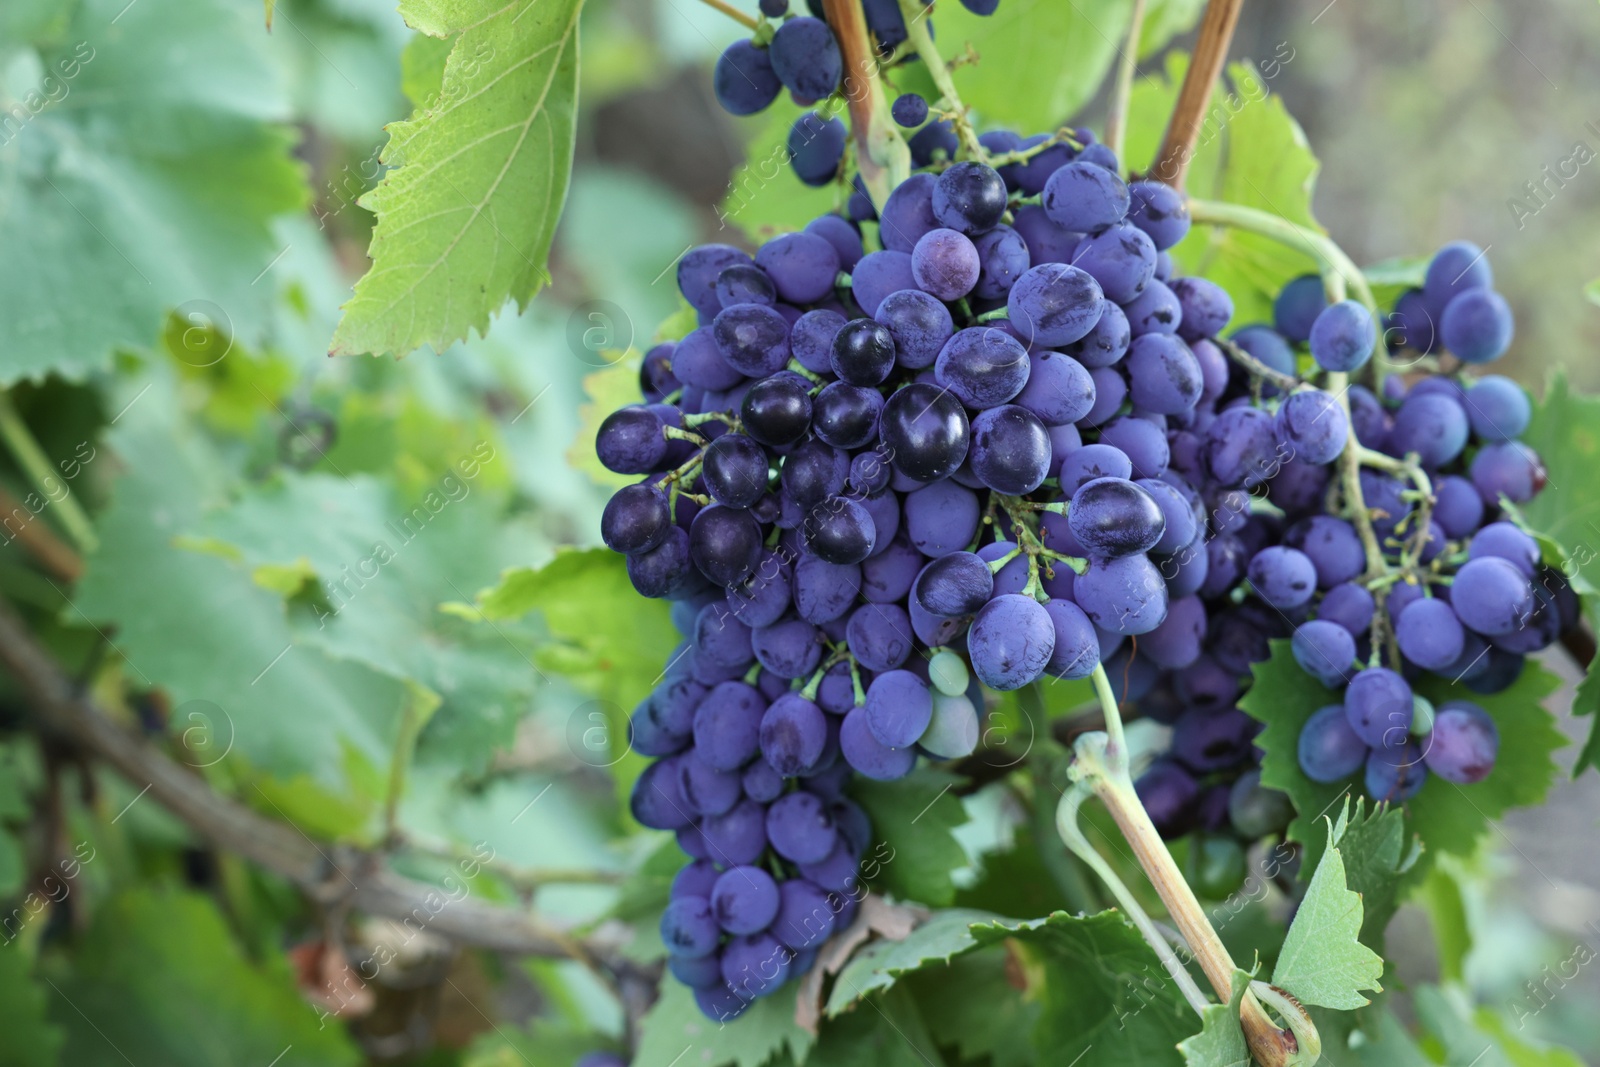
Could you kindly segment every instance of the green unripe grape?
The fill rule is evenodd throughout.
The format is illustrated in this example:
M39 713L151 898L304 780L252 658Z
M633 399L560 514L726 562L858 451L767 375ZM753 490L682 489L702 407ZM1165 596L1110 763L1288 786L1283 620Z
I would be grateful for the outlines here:
M1229 818L1236 832L1249 839L1260 838L1282 829L1293 817L1294 809L1287 795L1281 791L1260 785L1260 769L1252 769L1239 776L1229 791Z
M969 673L965 661L957 654L949 650L941 650L930 659L928 667L930 684L940 693L949 696L963 695L969 686Z
M1239 890L1244 883L1247 873L1246 857L1242 844L1230 837L1197 834L1189 839L1189 848L1184 867L1185 879L1200 898L1222 901Z
M935 693L929 726L918 742L923 749L937 758L952 759L970 755L976 748L980 730L978 714L971 701L963 694L954 695Z
M1410 732L1412 736L1420 738L1428 735L1432 732L1436 710L1430 701L1420 695L1413 694L1413 706L1414 712Z

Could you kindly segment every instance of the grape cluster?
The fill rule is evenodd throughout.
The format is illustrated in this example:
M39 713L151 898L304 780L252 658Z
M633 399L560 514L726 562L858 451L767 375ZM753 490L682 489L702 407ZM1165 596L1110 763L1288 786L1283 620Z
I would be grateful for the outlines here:
M1481 707L1467 700L1450 700L1437 709L1411 689L1417 679L1430 673L1483 695L1500 691L1517 679L1526 655L1549 646L1576 619L1577 603L1562 575L1543 566L1538 543L1514 522L1514 506L1526 503L1542 488L1546 477L1536 454L1518 441L1532 414L1527 395L1512 380L1492 374L1473 380L1432 373L1410 383L1396 374L1381 383L1381 396L1354 384L1348 398L1357 441L1380 458L1376 469L1362 469L1359 478L1384 566L1378 575L1368 564L1355 528L1346 520L1319 514L1294 533L1271 560L1251 561L1250 580L1262 596L1297 619L1292 648L1300 667L1343 696L1309 719L1298 741L1299 764L1310 779L1330 783L1360 773L1372 798L1399 801L1415 795L1430 773L1460 785L1481 781L1493 768L1499 744L1497 727ZM1477 246L1460 241L1442 248L1429 263L1423 285L1402 295L1385 323L1388 348L1423 358L1446 350L1461 363L1484 363L1503 355L1513 335L1512 313L1493 287L1489 264ZM1288 337L1306 337L1315 363L1328 369L1355 369L1371 354L1372 324L1359 305L1321 306L1321 282L1300 280L1285 288L1277 303L1277 328ZM1316 598L1271 599L1295 573L1310 578Z
M747 116L766 110L785 89L800 107L813 107L843 91L845 61L840 44L826 21L820 0L808 0L809 15L790 15L788 0L761 0L760 9L764 18L751 38L734 41L720 56L713 71L713 93L723 109L734 116ZM824 110L804 112L792 125L787 140L788 160L797 177L806 185L825 186L837 178L848 137L844 122ZM896 124L915 131L908 144L915 166L922 167L939 160L953 160L958 146L955 131L949 120L931 116L928 101L917 93L906 93L895 100L891 113ZM910 35L898 0L859 0L878 59L886 63L914 57L897 54ZM849 214L859 221L871 216L871 202L858 186ZM993 15L999 0L961 0L963 7L980 16Z
M1416 718L1407 678L1432 669L1486 692L1510 683L1524 654L1549 641L1571 610L1526 537L1499 512L1532 496L1543 478L1536 456L1513 439L1527 425L1527 398L1503 379L1385 381L1377 393L1334 377L1363 369L1380 340L1372 315L1358 302L1327 303L1320 279L1294 280L1278 299L1274 323L1231 328L1232 298L1208 280L1176 276L1169 252L1190 230L1187 201L1165 184L1120 179L1117 159L1087 131L1025 138L1000 130L979 139L1005 166L969 159L916 172L862 219L828 214L747 254L726 244L695 247L678 262L677 281L700 326L647 352L640 371L645 402L610 414L595 441L605 467L641 479L614 494L601 530L642 595L669 598L685 641L632 720L632 747L655 760L636 783L631 810L642 825L672 831L690 858L661 923L671 968L710 1017L728 1018L810 967L818 945L854 915L872 824L846 792L853 775L884 781L975 751L985 718L984 693L1105 671L1124 706L1171 728L1170 746L1136 782L1143 804L1166 836L1201 830L1230 845L1282 829L1291 813L1286 797L1261 785L1255 723L1237 703L1273 638L1291 638L1298 662L1346 696L1308 727L1300 749L1312 777L1367 771L1374 797L1403 800L1427 768L1458 782L1481 778L1494 758L1493 725L1479 708L1455 700ZM1421 291L1401 297L1383 341L1437 366L1441 343L1496 355L1510 338L1480 258L1451 245ZM1365 511L1338 471L1355 456ZM1405 741L1391 740L1391 708L1404 710Z

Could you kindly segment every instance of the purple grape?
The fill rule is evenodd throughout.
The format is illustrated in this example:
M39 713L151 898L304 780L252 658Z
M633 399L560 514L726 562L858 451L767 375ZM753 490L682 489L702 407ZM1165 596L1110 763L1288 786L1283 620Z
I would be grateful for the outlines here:
M1296 628L1292 641L1292 652L1296 661L1304 670L1330 689L1336 689L1344 685L1354 673L1353 665L1357 655L1356 641L1350 632L1336 622L1319 619L1306 622Z
M1456 241L1443 246L1429 262L1422 290L1429 316L1436 324L1441 319L1446 308L1455 296L1470 289L1493 287L1493 273L1483 249L1470 241Z
M1165 620L1142 638L1139 644L1140 654L1148 658L1163 669L1180 669L1194 663L1200 656L1207 629L1207 613L1202 601L1196 596L1190 595L1175 599L1169 598L1168 612Z
M843 903L802 877L786 880L779 888L780 906L768 932L782 944L797 950L820 945L830 937L835 928L837 912Z
M748 578L760 561L762 552L762 533L759 525L748 511L715 504L702 509L695 517L689 532L689 554L696 567L708 580L724 588L734 586Z
M1109 300L1101 300L1100 315L1094 327L1083 338L1064 346L1064 350L1086 367L1091 369L1109 367L1123 358L1131 342L1131 330L1126 316L1121 307Z
M809 232L782 234L771 239L758 250L754 262L772 278L779 296L789 304L808 304L821 300L833 291L836 277L841 268L838 252L826 238Z
M1129 395L1135 407L1150 412L1175 415L1190 411L1200 399L1204 383L1199 365L1187 345L1175 337L1164 334L1146 334L1132 340L1125 362L1130 382Z
M1084 446L1070 453L1063 459L1059 473L1059 480L1062 491L1069 494L1074 493L1083 485L1098 478L1111 478L1132 479L1133 467L1127 455L1119 449L1109 444L1094 444Z
M1171 743L1171 754L1195 774L1207 774L1229 769L1249 759L1252 740L1260 725L1237 708L1218 709L1191 709L1183 713L1174 725Z
M713 72L713 92L718 102L728 113L741 116L754 114L765 110L777 97L783 85L774 71L769 50L755 45L749 39L739 39L732 44L720 55Z
M872 443L878 436L878 423L884 403L881 393L872 388L837 380L822 388L814 400L813 425L818 437L827 444L840 449L857 449ZM886 463L882 465L886 473L888 468Z
M1280 463L1273 417L1255 407L1234 407L1220 413L1207 432L1205 450L1205 465L1212 478L1222 486L1250 489L1272 477Z
M861 566L832 564L814 556L801 556L795 565L793 598L796 612L801 619L816 625L821 625L843 616L854 601L862 586Z
M1039 678L1050 661L1054 649L1055 631L1051 616L1036 600L1019 594L1004 594L990 601L976 616L966 639L974 671L989 688L1004 691L1017 689Z
M1482 556L1463 564L1455 575L1451 589L1451 605L1460 621L1478 633L1488 637L1510 634L1526 626L1535 610L1533 591L1526 577L1508 560L1493 556Z
M1180 304L1176 296L1168 286L1158 280L1153 280L1133 299L1122 304L1133 337L1154 333L1176 334L1180 326L1182 314Z
M954 333L952 315L942 302L933 296L917 289L905 289L891 293L882 300L874 313L874 318L887 328L892 338L900 366L914 370L932 366L942 348Z
M1072 162L1052 173L1044 185L1041 203L1049 217L1059 225L1083 232L1098 232L1122 220L1128 212L1130 201L1129 189L1113 171L1085 162Z
M1066 264L1048 263L1030 268L1013 286L1007 297L1009 321L1029 343L1045 347L1055 347L1076 341L1088 334L1097 320L1103 295L1098 283L1086 272Z
M1227 291L1205 278L1185 277L1172 282L1171 289L1178 298L1183 313L1178 333L1185 341L1194 342L1219 335L1233 315L1233 302Z
M869 723L867 707L856 707L845 715L840 728L840 744L843 756L850 766L865 777L877 780L891 780L903 777L911 771L916 759L915 750L909 746L896 748L885 745L875 737ZM906 672L896 672L906 674L920 686L920 680ZM852 860L848 874L853 877L854 865ZM817 880L808 870L807 877ZM818 881L825 888L831 888L826 883ZM931 697L928 713L931 719Z
M839 269L846 271L852 270L863 256L864 250L861 235L857 226L840 215L825 214L806 224L805 232L824 238L834 249L839 261ZM835 280L830 279L830 292Z
M772 280L759 265L736 264L724 269L718 276L713 289L722 308L742 303L755 303L770 306L776 304L777 290Z
M1318 314L1311 327L1309 339L1312 356L1323 369L1336 372L1349 372L1361 367L1371 356L1376 336L1372 317L1365 307L1355 301L1345 300L1327 307Z
M1411 724L1414 712L1412 691L1401 675L1384 668L1368 668L1357 673L1347 687L1344 704L1351 727L1362 740L1374 749L1393 748L1403 742Z
M837 41L827 23L820 19L802 16L785 20L772 38L770 49L772 66L780 81L796 95L807 100L820 100L830 95L839 84L843 71L843 58Z
M1004 299L1019 277L1030 267L1032 262L1026 244L1020 235L1009 226L998 225L973 239L980 263L980 273L971 295L979 301L992 301Z
M1053 222L1039 205L1024 205L1015 212L1012 225L1025 242L1031 263L1036 264L1070 262L1074 252L1084 235L1060 226Z
M790 357L789 324L776 309L757 304L737 304L719 311L713 322L712 334L718 350L727 364L746 376L761 377L775 373L786 365Z
M1423 668L1437 671L1447 668L1459 658L1465 647L1465 633L1450 604L1438 599L1430 598L1415 601L1395 618L1396 640L1405 658Z
M1478 379L1465 393L1465 407L1474 434L1481 440L1489 442L1501 442L1514 440L1526 430L1531 420L1531 402L1522 387L1510 379L1499 375L1487 375Z
M1312 465L1325 465L1331 463L1342 453L1349 438L1349 420L1335 398L1322 390L1299 390L1287 397L1274 418L1279 442L1297 459Z
M940 174L934 186L931 202L933 214L943 227L969 235L976 235L992 229L999 223L1007 205L1005 182L994 169L980 162L965 161L954 164Z
M1442 705L1436 712L1432 731L1426 741L1424 757L1428 770L1447 781L1459 784L1472 784L1483 780L1492 771L1499 748L1499 733L1496 724L1481 707L1466 701L1451 701Z
M760 751L765 760L780 776L793 777L802 774L815 765L823 755L828 733L826 718L818 706L798 693L790 692L778 697L761 717L758 734Z
M909 658L914 647L910 619L904 608L896 604L878 604L868 603L859 607L852 613L847 629L847 643L851 653L861 665L875 672L888 671L898 667Z
M701 958L715 952L720 942L721 932L711 904L705 897L685 896L670 901L664 910L660 923L660 933L670 955L687 958ZM772 888L775 904L776 890L775 884Z
M751 640L753 653L761 666L781 678L799 678L809 675L820 661L823 650L822 639L814 625L805 619L789 617L767 626L752 629ZM798 584L799 571L797 567L796 578Z
M1097 628L1115 634L1136 635L1150 632L1164 620L1167 610L1167 594L1160 573L1146 556L1132 555L1110 560L1091 559L1087 571L1074 579L1074 598Z
M1342 519L1325 515L1315 515L1293 525L1284 533L1283 543L1289 547L1303 552L1314 565L1318 588L1326 589L1353 580L1364 572L1366 565L1365 553L1360 538L1353 525Z
M847 320L837 312L826 308L805 312L791 327L790 338L791 354L808 370L819 374L831 372L831 356L833 340ZM776 380L786 380L781 376L756 383L752 388L752 394L762 386ZM789 441L768 441L773 444L785 444Z
M1084 612L1075 603L1065 599L1053 599L1043 605L1054 630L1054 643L1051 655L1043 670L1051 676L1068 680L1088 677L1100 661L1098 640L1092 623ZM1059 570L1067 570L1062 564Z
M978 251L969 238L959 231L941 227L930 231L919 238L912 252L913 278L920 289L944 301L954 301L967 295L977 283L981 268L981 261Z
M1344 706L1335 704L1323 707L1309 718L1303 726L1297 742L1298 763L1303 773L1313 781L1328 784L1340 781L1355 773L1367 762L1369 747L1352 728Z
M794 953L765 932L734 938L724 947L721 958L722 975L729 989L743 999L757 999L774 993L788 978Z
M630 797L630 812L638 823L651 829L676 830L689 825L693 817L682 794L678 769L678 757L666 757L648 766L635 781Z
M603 466L612 471L624 474L644 474L660 469L667 457L669 443L661 420L651 409L643 405L620 408L602 421L596 436L596 453Z
M887 400L881 420L882 441L891 451L895 468L914 478L927 481L947 477L960 467L968 452L970 428L960 400L950 392L931 383L915 382L894 392Z
M665 541L673 527L666 494L646 483L621 488L608 501L601 518L601 536L606 545L614 551L625 554L651 551Z
M897 537L880 553L870 558L860 566L859 591L865 600L875 603L891 603L903 600L909 591L916 576L925 561L921 554L903 537Z
M959 141L952 124L945 119L935 119L907 140L907 145L911 153L913 167L919 169L929 166L941 158L948 160L953 159L959 146Z
M1127 219L1151 238L1157 250L1163 251L1177 245L1189 232L1191 221L1187 203L1182 194L1165 183L1157 181L1139 181L1128 185L1129 199Z
M861 259L852 272L852 295L865 314L874 315L884 299L894 292L916 288L910 250L914 243L903 251L886 250L869 253Z
M1071 532L1095 559L1111 559L1147 552L1157 544L1165 530L1165 518L1161 508L1148 492L1131 481L1118 478L1100 478L1083 485L1073 495L1068 514Z
M1422 750L1416 742L1408 740L1396 747L1387 749L1374 749L1367 760L1365 782L1367 792L1376 802L1401 803L1415 796L1425 783L1427 771Z
M906 495L903 502L906 531L911 544L925 556L936 557L964 549L977 533L980 517L980 508L977 494L949 480L935 483Z
M984 485L997 492L1014 496L1024 495L1038 488L1049 474L1052 453L1047 431L1039 418L1026 408L1013 404L1006 404L980 412L971 422L972 442L969 457L974 472Z
M767 834L774 851L793 863L815 863L824 860L834 849L838 839L831 815L823 800L808 792L798 791L786 795L773 803L767 810Z
M1530 580L1534 579L1541 559L1540 547L1534 538L1509 521L1499 521L1483 527L1474 534L1469 545L1469 558L1497 557L1509 561Z
M904 93L897 97L891 106L891 114L896 123L904 128L913 129L921 126L927 119L929 111L928 104L925 98L915 93Z
M699 1009L708 1019L721 1023L729 1022L739 1017L749 1006L751 1001L740 997L730 989L721 979L719 969L719 978L715 984L694 988L694 998Z
M1510 306L1500 294L1488 288L1472 288L1456 294L1444 309L1439 325L1439 337L1445 348L1465 363L1480 364L1498 359L1509 347L1514 331L1514 321Z
M1091 369L1090 376L1096 393L1094 402L1089 411L1078 420L1084 427L1099 427L1114 418L1121 409L1127 396L1127 383L1119 368L1108 367Z
M1433 468L1448 464L1461 454L1467 442L1469 426L1466 414L1459 403L1451 397L1435 393L1408 396L1396 414L1389 442L1390 448L1399 454L1416 453L1423 465Z
M1142 417L1124 417L1111 420L1100 430L1101 443L1112 445L1125 453L1130 459L1134 476L1140 479L1157 478L1165 473L1170 462L1170 447L1162 427Z
M1520 442L1487 444L1477 452L1470 466L1470 478L1485 502L1491 506L1497 506L1502 495L1514 503L1521 504L1530 501L1546 484L1547 476L1544 466L1535 452Z
M691 577L694 565L690 559L690 536L682 528L672 527L661 544L652 549L632 554L627 557L626 569L631 583L640 595L650 598L664 598L679 590Z
M885 250L909 254L922 236L940 225L933 212L932 200L936 179L931 173L912 174L891 192L884 206L880 221L880 234ZM909 279L905 285L896 285L889 290L912 287ZM876 311L876 306L868 307L863 303L863 309L870 313Z
M1161 758L1153 763L1134 783L1139 800L1163 837L1169 840L1183 835L1189 828L1200 787L1191 774L1175 761Z
M935 363L936 381L969 408L984 409L1008 402L1019 394L1026 384L1030 369L1026 348L1017 340L999 328L972 327L956 332L943 347Z
M1319 275L1307 274L1293 279L1279 293L1274 302L1274 325L1277 331L1292 342L1298 343L1307 341L1310 337L1314 322L1327 306L1324 284Z
M1402 294L1397 300L1394 309L1385 321L1385 342L1392 351L1398 351L1408 348L1423 354L1433 351L1436 341L1436 322L1427 310L1425 297L1421 289L1411 289Z
M932 694L926 682L909 670L892 670L878 675L867 690L865 707L867 727L878 743L893 749L904 749L915 743L928 726L932 711Z
M930 614L943 617L956 617L973 614L993 596L994 579L989 565L974 553L961 551L947 554L928 562L917 576L913 588L914 601Z

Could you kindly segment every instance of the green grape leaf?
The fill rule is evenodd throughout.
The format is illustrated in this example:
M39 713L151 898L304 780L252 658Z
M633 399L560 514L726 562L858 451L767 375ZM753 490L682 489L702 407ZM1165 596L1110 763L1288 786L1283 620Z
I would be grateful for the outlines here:
M406 354L426 344L438 352L475 331L486 333L491 315L513 300L521 309L549 279L546 262L570 177L575 135L580 0L514 0L492 10L466 0L412 0L400 6L409 25L433 37L459 34L447 60L436 104L393 126L382 159L390 168L378 186L360 200L378 219L369 251L373 266L359 281L333 336L334 354Z
M1147 4L1138 45L1138 58L1142 60L1152 57L1175 37L1192 29L1198 21L1205 6L1204 0L1159 0Z
M717 212L720 226L735 225L756 242L778 233L802 229L809 220L839 207L850 193L849 187L837 183L814 188L801 182L790 165L789 134L794 122L807 111L814 110L825 117L837 115L845 122L843 105L836 100L822 103L815 109L801 109L784 98L764 112L745 147L746 161L735 168Z
M211 765L231 753L261 772L322 790L315 801L348 830L358 826L373 804L372 773L389 762L407 696L404 684L361 665L335 659L318 649L299 646L280 597L256 584L243 566L181 547L178 539L199 529L206 511L226 503L229 472L221 466L216 448L181 418L170 378L137 379L117 404L129 406L106 440L125 470L112 487L111 504L98 518L99 548L88 556L85 576L61 612L65 622L115 626L114 648L126 661L125 673L142 685L163 687L174 710L174 719L204 746L184 757L193 765Z
M959 94L984 126L1005 126L1026 134L1055 130L1094 96L1128 34L1132 5L1126 0L1007 0L990 16L978 16L957 5L940 6L937 15L938 42L947 56L958 54L969 42L981 58L975 63L958 69L954 75Z
M893 985L897 978L937 963L942 964L979 946L968 929L974 924L1000 921L1000 917L990 912L953 908L938 911L903 940L878 940L857 953L838 975L826 1007L828 1016L835 1016L863 998Z
M1319 233L1324 232L1311 211L1312 192L1319 167L1302 130L1279 98L1271 94L1266 73L1236 63L1227 69L1231 87L1220 86L1204 121L1187 177L1187 190L1194 197L1254 207ZM1296 276L1316 270L1312 259L1263 236L1232 228L1197 226L1171 251L1182 273L1204 276L1227 289L1234 301L1232 328L1254 322L1272 322L1271 304L1281 286ZM1155 159L1186 65L1186 57L1172 53L1164 76L1139 79L1131 96L1127 160Z
M1440 976L1446 981L1463 981L1466 959L1471 950L1473 940L1467 912L1466 897L1456 871L1443 863L1433 865L1418 890L1417 898L1428 914L1438 955Z
M1345 861L1345 877L1348 888L1360 896L1363 910L1361 941L1381 953L1384 931L1397 909L1406 876L1420 857L1414 839L1408 840L1404 817L1399 808L1375 806L1368 812L1366 797L1357 797L1353 806L1347 804L1341 813L1340 840Z
M1155 954L1119 912L1107 911L1095 915L1073 916L1060 911L1045 918L1022 922L1001 921L972 927L971 934L983 945L1011 939L1025 954L1018 967L1030 985L1022 995L1041 1007L1033 1037L1037 1053L1052 1063L1071 1064L1080 1056L1084 1062L1153 1065L1182 1065L1176 1044L1193 1034L1194 1014ZM1033 986L1040 974L1043 987Z
M1435 1044L1441 1048L1448 1064L1472 1064L1476 1067L1582 1067L1582 1061L1570 1051L1516 1035L1508 1022L1489 1007L1471 1005L1464 990L1458 987L1423 986L1415 991L1414 1001L1417 1017ZM1519 1019L1516 1028L1520 1030L1525 1021Z
M874 889L937 907L949 905L956 895L952 873L967 864L967 855L952 831L969 819L964 806L949 790L960 781L956 776L925 766L894 782L879 782L860 778L850 785L850 794L871 818L873 843L866 850L861 865L862 881Z
M46 1017L47 987L30 975L31 959L24 948L13 942L0 947L0 1033L5 1037L0 1042L0 1067L53 1067L58 1063L66 1035Z
M807 1067L926 1067L937 1062L937 1048L921 1005L903 988L896 987L874 997L864 1006L833 1021L822 1029L816 1046L804 1060Z
M792 993L783 992L756 1000L739 1018L723 1023L707 1018L695 1003L690 990L677 981L663 981L660 998L642 1020L638 1044L630 1067L721 1067L726 1063L741 1067L762 1067L775 1057L790 1056L795 1064L804 1062L816 1039L794 1023L795 1003Z
M1068 904L1040 852L1045 848L1055 848L1055 841L1035 842L1032 838L1019 840L1017 847L986 853L981 860L981 869L975 881L958 889L954 902L958 907L982 909L1015 918L1026 918L1067 908Z
M1186 1067L1251 1067L1251 1056L1240 1021L1240 1006L1252 977L1243 971L1235 970L1232 977L1230 998L1227 1004L1213 1004L1202 1012L1202 1031L1178 1044L1179 1051L1184 1055Z
M1345 821L1342 812L1339 826L1327 819L1329 840L1288 931L1272 976L1272 984L1286 990L1303 1003L1350 1011L1370 1003L1359 991L1380 991L1384 965L1382 957L1360 942L1363 910L1361 894L1349 889L1340 848Z
M1552 376L1522 440L1539 454L1549 478L1545 490L1519 508L1519 514L1546 546L1546 562L1557 566L1583 596L1591 625L1600 615L1600 607L1591 593L1600 586L1600 522L1590 508L1600 492L1600 398L1576 392L1562 370ZM1600 691L1600 658L1590 665L1573 699L1573 714L1596 716L1588 739L1573 765L1574 776L1590 766L1600 770Z
M73 953L73 969L55 980L50 1015L68 1033L64 1061L78 1067L125 1067L129 1063L158 1063L175 1067L214 1067L219 1064L266 1064L276 1062L276 1067L353 1067L363 1059L341 1026L328 1026L298 994L289 964L280 956L262 965L245 958L211 900L198 894L136 890L100 902L93 925Z
M73 12L63 34L55 22L20 26L38 49L39 80L6 115L5 150L0 155L0 247L7 249L0 284L12 308L27 310L0 317L0 386L54 372L75 381L109 366L114 347L146 347L156 338L168 309L178 308L191 323L218 323L228 336L254 337L265 327L275 292L271 284L255 284L280 250L270 222L306 201L299 166L291 159L285 90L261 43L261 31L248 8L222 0L85 0L57 8Z
M407 43L401 55L401 88L415 111L421 111L435 104L443 86L446 65L454 43L453 39L434 37L418 32Z
M1018 995L1009 955L1004 945L993 945L957 958L946 965L915 972L902 980L912 999L920 1008L932 1035L941 1047L958 1048L965 1063L989 1060L994 1067L1031 1067L1038 1059L1032 1037L1042 1010L1039 1004Z
M1494 769L1484 781L1463 787L1430 775L1419 794L1404 804L1407 831L1418 836L1425 851L1468 856L1491 823L1513 807L1540 804L1558 770L1550 754L1567 742L1540 702L1557 688L1560 680L1532 659L1514 684L1498 694L1482 696L1433 676L1422 678L1413 690L1437 705L1452 699L1468 699L1482 707L1497 723L1502 743ZM1253 667L1254 682L1239 706L1266 726L1254 743L1263 751L1262 782L1289 795L1298 813L1287 834L1305 847L1304 870L1315 868L1325 837L1316 826L1318 818L1334 813L1343 799L1363 792L1360 770L1345 781L1327 784L1313 782L1300 771L1297 756L1298 735L1306 720L1321 707L1340 702L1340 697L1310 677L1295 663L1287 640L1272 641L1272 657Z

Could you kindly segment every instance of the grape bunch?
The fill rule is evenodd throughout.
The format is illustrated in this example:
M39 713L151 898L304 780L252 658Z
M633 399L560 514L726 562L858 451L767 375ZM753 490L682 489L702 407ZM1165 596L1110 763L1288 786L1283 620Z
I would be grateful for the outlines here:
M1321 279L1296 279L1278 298L1273 323L1230 328L1234 302L1216 283L1176 274L1170 251L1191 228L1187 202L1166 184L1121 179L1117 157L1085 130L1024 138L999 130L979 139L1006 164L937 161L894 188L878 213L825 215L748 253L724 244L697 246L678 262L677 282L700 325L645 354L639 377L645 402L615 411L598 428L596 450L606 468L639 479L608 502L600 531L643 596L669 598L684 642L631 720L632 747L655 761L636 782L631 809L641 825L674 832L688 857L661 923L671 968L711 1018L729 1018L810 968L819 944L853 917L873 827L847 790L854 776L892 781L918 763L973 754L985 725L985 693L1105 672L1125 709L1170 727L1170 742L1135 784L1151 819L1170 838L1198 830L1242 858L1240 843L1281 830L1293 813L1285 796L1261 785L1255 721L1237 706L1272 638L1292 638L1296 659L1343 698L1308 726L1300 748L1311 777L1365 773L1375 798L1404 801L1427 768L1456 782L1480 779L1494 759L1493 722L1464 700L1419 714L1407 680L1431 669L1485 693L1511 683L1522 660L1571 620L1571 605L1507 510L1530 498L1544 479L1536 455L1513 440L1528 422L1527 397L1498 377L1467 385L1451 374L1344 387L1344 376L1366 368L1381 338L1365 305L1326 300ZM1469 245L1442 250L1424 288L1399 299L1382 342L1437 369L1445 351L1492 359L1509 343L1510 317ZM1359 500L1339 469L1358 459Z
M788 0L761 0L762 21L751 38L734 41L720 56L713 71L713 92L722 109L735 116L753 115L767 109L785 89L798 106L811 108L842 92L845 62L842 50L826 19L820 0L808 0L809 15L790 14ZM791 126L786 145L789 162L796 176L806 185L825 186L836 179L846 147L847 131L843 122L825 109L803 113ZM956 158L957 136L949 120L931 116L928 101L917 93L906 93L895 100L891 115L899 126L914 130L908 145L916 167ZM897 52L909 40L908 28L898 0L860 0L865 22L879 61L888 63L916 57ZM857 221L870 216L872 204L858 184L850 213ZM961 0L965 9L985 17L995 12L999 0Z

